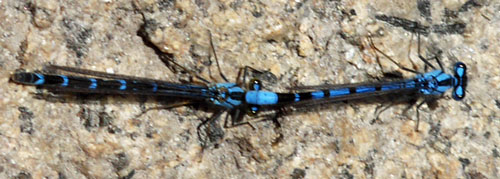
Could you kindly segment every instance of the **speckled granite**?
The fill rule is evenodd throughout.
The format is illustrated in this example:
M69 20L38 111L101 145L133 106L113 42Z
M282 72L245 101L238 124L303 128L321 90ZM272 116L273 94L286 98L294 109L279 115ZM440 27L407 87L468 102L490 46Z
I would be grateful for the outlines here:
M292 1L182 1L152 0L138 1L92 0L88 1L24 0L0 0L0 15L0 159L0 178L256 178L500 178L500 45L500 3L494 0L448 1L415 0L394 2L390 0ZM404 28L376 18L382 15L410 20L428 28L429 34L422 36L422 55L429 56L439 53L444 65L448 70L457 59L468 65L469 85L466 98L459 102L452 100L449 94L440 100L435 108L422 105L419 131L414 131L416 111L413 107L405 113L406 104L395 105L382 113L379 121L373 121L377 104L339 104L279 118L281 129L270 121L253 123L255 130L248 126L224 129L223 139L215 146L202 149L196 128L210 113L195 107L183 107L165 110L156 110L139 115L146 108L157 106L156 99L122 96L81 96L40 94L34 87L24 86L9 82L9 76L17 69L37 70L47 63L172 81L189 80L186 74L175 72L162 62L151 46L174 56L176 62L204 76L216 72L215 65L208 60L211 56L208 30L212 33L222 70L229 79L236 79L237 68L247 65L272 72L278 80L268 85L272 90L286 91L289 86L357 82L381 78L384 71L397 71L408 77L412 75L401 70L369 46L369 35L373 39L375 46L402 65L422 71L424 65L418 60L416 36ZM451 28L445 33L439 31L441 24L466 24L465 29ZM152 44L147 44L140 35L141 30Z

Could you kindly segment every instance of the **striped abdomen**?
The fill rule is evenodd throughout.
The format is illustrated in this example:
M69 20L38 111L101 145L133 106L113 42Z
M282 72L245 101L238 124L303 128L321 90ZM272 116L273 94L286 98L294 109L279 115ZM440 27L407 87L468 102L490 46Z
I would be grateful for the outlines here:
M20 72L14 74L11 79L15 82L27 85L33 85L63 91L73 92L108 93L158 93L166 95L172 94L173 95L184 95L188 96L193 95L202 95L202 91L207 88L202 86L190 85L185 85L170 83L160 83L153 81L122 79L110 79L90 78L77 76L55 75L42 74L38 73Z
M269 105L282 104L299 103L312 100L346 100L378 95L391 93L396 91L407 90L414 90L418 88L421 84L415 80L409 80L407 81L391 82L387 83L373 84L367 84L356 86L342 87L308 92L290 93L277 93L266 91L248 91L246 94L246 101L248 104L261 105Z

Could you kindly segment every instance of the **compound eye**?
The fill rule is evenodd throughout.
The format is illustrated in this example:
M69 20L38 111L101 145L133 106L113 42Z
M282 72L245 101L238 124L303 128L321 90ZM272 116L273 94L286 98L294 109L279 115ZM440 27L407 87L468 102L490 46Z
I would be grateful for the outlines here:
M465 91L463 87L461 86L457 86L453 92L452 96L454 99L458 101L458 100L462 100L465 96Z
M256 79L252 79L251 81L250 79L249 85L249 89L252 90L257 90L255 91L261 90L262 85L260 80Z
M259 111L258 107L254 106L253 107L249 107L251 108L247 111L247 115L252 116L257 116L257 115Z
M466 76L466 66L465 64L461 62L457 62L455 65L454 70L456 78L457 77L462 78Z

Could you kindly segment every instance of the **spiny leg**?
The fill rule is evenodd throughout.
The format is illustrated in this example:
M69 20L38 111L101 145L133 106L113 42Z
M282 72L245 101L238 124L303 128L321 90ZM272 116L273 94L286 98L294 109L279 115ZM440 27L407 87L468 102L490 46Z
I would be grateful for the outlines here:
M257 129L248 121L244 120L246 114L243 113L242 114L240 109L237 109L231 112L233 113L231 116L231 123L232 124L228 125L227 119L226 117L226 121L224 125L224 128L232 128L237 127L243 125L249 125L253 130Z
M240 81L240 80L243 72L244 76L246 76L246 70L245 68L246 66L243 68L240 67L238 71L238 74L236 80L236 85L241 86L239 87L244 86L245 81L243 80L244 81Z
M237 109L231 116L232 120L230 125L227 124L229 124L227 117L224 127L226 128L230 128L237 127L243 125L249 125L253 130L257 129L251 124L254 123L261 122L265 121L272 120L276 127L280 129L281 125L277 119L285 114L281 109L277 111L269 112L266 114L262 115L254 116L254 119L259 119L250 121L248 120L243 120L246 116L247 115L243 113L242 114L240 109Z
M259 115L261 116L257 117L261 119L254 121L255 122L253 123L266 121L271 120L274 124L276 129L277 128L281 128L281 124L278 119L286 115L288 115L285 108L281 108L281 107L273 111L268 113L264 115Z
M208 31L209 36L210 40L210 44L212 52L214 55L214 56L216 63L218 71L220 76L225 82L229 82L222 72L220 68L219 62L216 52L215 47L213 43L212 35L210 31ZM212 79L212 76L211 77Z
M377 63L378 64L380 69L381 69L382 73L386 73L380 61L380 58L378 54L379 51L378 48L377 49L373 43L373 41L371 37L372 36L368 36L369 44L373 52L374 49L376 51L374 52Z
M203 149L207 147L209 142L217 142L215 141L219 139L217 138L223 138L219 135L215 136L216 137L210 136L214 131L214 129L210 129L215 126L209 125L214 122L225 112L227 112L225 110L221 110L216 112L209 118L210 119L205 120L197 126L197 134ZM204 138L202 135L202 128L206 126L207 126L208 123L208 127L204 129L206 134L205 136L208 138ZM221 131L215 131L215 133L216 133Z
M413 42L413 39L414 33L412 33L410 39L409 44L408 42L408 47L407 60L408 58L410 62L413 68L414 69L418 69L416 68L417 66L414 62L411 57L411 50Z
M33 94L34 98L51 102L67 103L68 99L70 99L72 100L68 100L71 101L74 99L69 98L70 96L72 97L76 97L73 95L68 94L70 93L60 93L56 91L49 89L47 89L37 88L35 92L30 92L30 94Z
M278 119L283 116L285 115L285 114L284 110L280 109L279 108L278 112L276 112L274 117L271 119L275 125L275 127L280 129L281 128L281 124ZM280 131L281 133L281 130Z
M410 104L404 109L402 114L405 116L409 116L407 114L410 109L412 109L413 105L414 107L415 105L418 101L418 98L416 98L409 101Z
M224 120L224 124L223 127L225 128L229 128L229 121L228 123L229 119L229 116L231 115L226 114L226 116Z
M417 123L415 127L415 131L417 132L419 131L418 129L420 121L419 111L421 106L426 103L427 100L424 100L416 106L416 107Z
M148 108L143 110L140 114L137 115L133 118L138 118L145 114L146 113L150 111L156 110L169 109L185 106L190 105L196 103L193 101L182 101L182 102L166 105L159 106L153 107Z
M278 119L279 118L285 115L285 112L281 109L279 109L277 113L276 111L274 118L273 116L272 120L275 125L275 130L278 135L273 141L272 144L274 146L278 144L283 140L284 136L283 131L281 127L281 124Z
M392 103L386 104L382 103L382 104L376 107L375 112L375 116L376 116L372 122L369 123L372 124L373 124L378 121L382 121L380 119L380 115L385 111L394 105L394 102L390 102Z
M226 117L224 123L224 128L230 128L234 127L234 124L237 119L238 121L242 119L241 115L242 117L241 110L239 109L235 109L229 112L230 114L226 115ZM227 122L230 120L231 120L231 122ZM229 119L230 118L232 119Z
M240 68L237 79L236 84L238 84L242 86L244 86L246 82L246 79L248 75L248 72L249 70L253 72L251 73L263 73L263 72L254 68L250 66L245 66L242 68ZM241 72L243 72L243 76L241 79ZM242 79L241 81L239 80Z
M398 63L393 59L389 56L383 52L375 46L371 37L368 37L369 42L371 47L372 47L372 49L376 50L376 52L380 53L385 57L390 60L390 61L396 65L401 69L415 74L420 74L420 73L416 71L405 67Z
M209 81L198 75L194 71L190 70L185 67L184 67L176 62L170 57L166 57L168 58L161 58L165 60L166 60L171 63L178 67L179 68L180 68L185 72L189 73L191 76L196 78L200 80L206 84L210 84L210 81Z
M198 79L202 81L203 83L207 84L211 83L209 81L196 74L195 72L186 68L174 61L173 56L174 55L170 54L164 52L157 46L152 42L148 34L149 34L146 29L147 27L146 22L148 22L145 15L141 13L144 22L141 26L137 33L142 39L142 40L146 46L152 49L158 56L163 63L167 65L167 67L173 71L174 73L178 71L169 64L172 64L177 67L182 69L184 72L188 73L193 77Z
M255 123L267 121L271 120L275 124L276 128L281 128L281 124L279 123L278 118L282 115L278 115L276 113L271 119L268 115L264 116L259 116L254 118L260 118L257 120L251 120L253 121L243 120L245 121L241 120L240 122L236 122L227 127L227 128L231 128L236 127L243 125L248 125L254 130L256 129L253 125L252 123Z
M430 60L425 59L421 53L421 48L420 37L420 33L417 33L417 42L418 48L417 46L418 51L418 55L419 59L425 63L425 64L433 69L437 69L428 61ZM445 72L442 64L438 56L439 55L436 55L432 58L430 59L435 59L439 66L441 70L441 71Z
M442 96L438 97L433 96L435 97L426 97L422 102L418 104L416 108L417 116L417 125L415 130L418 131L420 117L419 114L420 107L425 103L430 109L434 109L437 105L437 100L443 97Z

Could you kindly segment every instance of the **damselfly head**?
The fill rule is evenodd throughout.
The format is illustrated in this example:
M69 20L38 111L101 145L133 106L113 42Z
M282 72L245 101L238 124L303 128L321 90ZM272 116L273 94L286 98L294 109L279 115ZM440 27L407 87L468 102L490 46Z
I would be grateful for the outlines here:
M452 95L455 100L461 100L465 97L465 93L467 84L467 80L466 69L467 69L465 64L461 62L457 62L454 66L454 76L456 81L454 86L453 93Z

